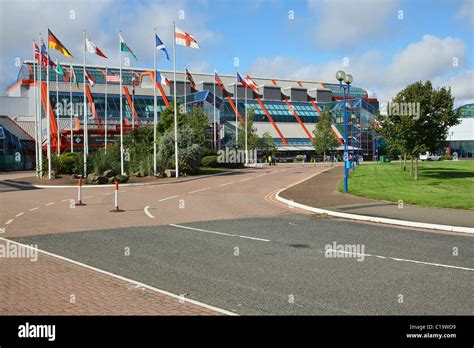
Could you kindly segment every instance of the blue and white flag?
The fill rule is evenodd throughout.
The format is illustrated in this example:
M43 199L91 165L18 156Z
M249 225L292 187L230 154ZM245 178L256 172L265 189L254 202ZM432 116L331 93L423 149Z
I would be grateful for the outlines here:
M162 75L159 71L156 71L155 73L156 77L156 81L158 84L167 86L169 89L171 86L171 85L168 79Z
M156 49L164 51L168 60L170 60L169 56L164 44L159 37L155 34L156 44Z

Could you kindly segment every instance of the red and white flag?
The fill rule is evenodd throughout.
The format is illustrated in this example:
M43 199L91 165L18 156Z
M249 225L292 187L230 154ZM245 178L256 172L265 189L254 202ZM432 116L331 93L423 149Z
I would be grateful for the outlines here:
M200 48L195 38L191 35L190 34L183 31L177 27L175 27L175 40L176 44L198 49Z
M107 57L86 35L85 39L86 43L86 48L87 52L92 53L107 59Z
M246 75L245 80L246 84L253 90L258 93L259 92L258 89L259 88L255 81L248 75Z
M95 82L95 81L92 77L88 72L87 70L85 71L87 79L91 86L93 86Z

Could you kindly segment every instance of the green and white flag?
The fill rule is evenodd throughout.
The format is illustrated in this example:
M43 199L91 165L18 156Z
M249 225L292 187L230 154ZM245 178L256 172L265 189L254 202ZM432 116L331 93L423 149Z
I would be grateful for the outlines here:
M59 75L63 76L63 79L66 83L67 79L67 76L65 71L62 67L59 61L60 60L56 60L56 63L55 72Z
M119 32L120 42L120 50L123 52L125 52L130 53L137 61L137 58L133 52L125 42L122 37L120 33Z

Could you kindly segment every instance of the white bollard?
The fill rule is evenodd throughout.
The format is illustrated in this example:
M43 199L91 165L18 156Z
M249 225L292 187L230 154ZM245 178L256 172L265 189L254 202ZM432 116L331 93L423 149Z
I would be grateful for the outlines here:
M115 183L115 205L114 210L111 210L111 212L123 212L124 210L119 209L119 184L118 179Z
M83 206L86 204L82 203L82 199L81 201L82 188L82 178L79 178L78 184L78 188L77 201L76 206Z

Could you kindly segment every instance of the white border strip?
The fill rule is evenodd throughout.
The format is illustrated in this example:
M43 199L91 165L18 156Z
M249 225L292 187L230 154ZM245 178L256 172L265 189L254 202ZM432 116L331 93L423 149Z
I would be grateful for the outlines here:
M188 298L163 290L154 287L119 275L106 271L100 269L77 261L58 255L27 245L11 240L6 238L0 237L0 240L4 240L8 243L13 243L21 246L27 248L40 252L44 254L76 265L90 270L95 271L120 280L133 284L137 286L145 288L155 292L175 298L181 301L187 302L227 315L234 316L238 316L238 314L216 307Z
M467 233L474 234L474 228L467 227L436 224L418 222L370 216L346 213L333 211L309 206L280 197L280 193L290 188L310 179L334 167L331 167L326 169L307 178L285 187L279 190L275 195L276 199L281 202L290 206L294 207L318 214L325 214L331 216L347 219L380 223L402 226L445 231Z

